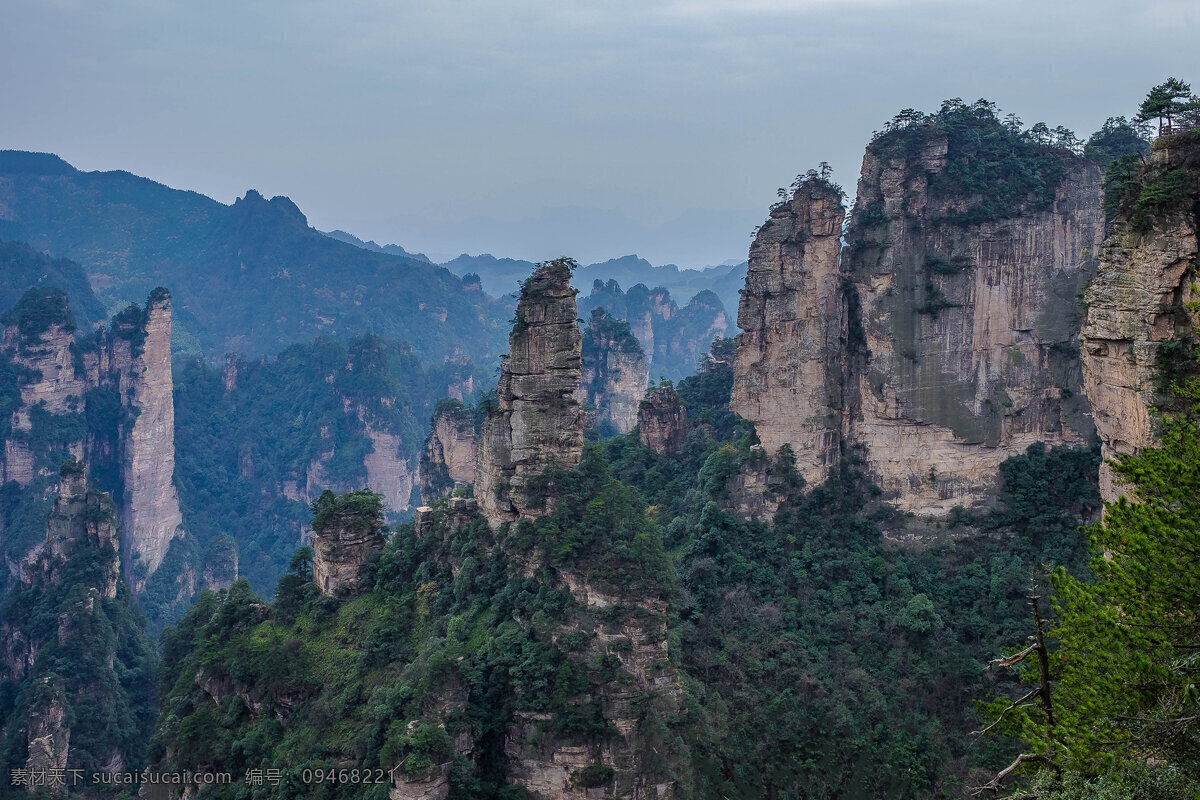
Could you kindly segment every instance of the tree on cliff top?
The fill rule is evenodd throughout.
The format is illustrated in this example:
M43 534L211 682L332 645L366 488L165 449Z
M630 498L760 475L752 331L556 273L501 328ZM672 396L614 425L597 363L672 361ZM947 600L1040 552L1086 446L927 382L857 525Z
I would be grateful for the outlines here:
M344 530L380 530L385 522L381 495L367 490L359 490L339 495L327 489L310 505L313 515L312 528L318 534L322 534L334 527Z
M1172 77L1163 83L1152 87L1139 107L1139 112L1136 119L1139 123L1157 119L1160 137L1164 132L1164 119L1166 123L1166 133L1171 133L1173 124L1178 117L1190 122L1200 109L1200 100L1193 93L1189 84Z

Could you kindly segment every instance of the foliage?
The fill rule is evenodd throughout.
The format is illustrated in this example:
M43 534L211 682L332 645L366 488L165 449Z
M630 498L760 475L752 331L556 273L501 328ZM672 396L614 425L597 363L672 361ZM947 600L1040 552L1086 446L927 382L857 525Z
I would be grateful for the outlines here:
M1136 121L1142 123L1157 119L1159 135L1164 134L1164 120L1166 130L1170 131L1177 120L1189 125L1193 124L1200 109L1200 99L1193 94L1189 84L1171 76L1164 82L1151 88L1146 97L1140 105Z
M63 291L70 300L71 309L83 329L105 320L105 309L93 294L87 275L80 265L67 259L53 258L38 252L27 244L17 241L0 241L0 310L15 307L27 291L34 288L48 289L53 287Z
M1099 130L1092 134L1084 147L1083 155L1106 170L1113 162L1122 157L1131 155L1143 157L1149 154L1148 134L1143 125L1132 123L1122 116L1108 118Z
M17 327L22 346L29 347L37 344L42 334L46 332L54 325L66 332L73 332L76 327L74 318L69 308L66 294L57 288L30 288L14 308L0 316L0 324Z
M5 597L0 613L6 627L6 645L14 657L26 646L33 660L28 669L20 665L0 678L0 728L5 734L0 762L7 770L24 765L27 754L27 722L30 712L41 709L49 689L64 708L64 722L70 732L69 767L89 772L106 770L113 753L119 753L133 772L141 768L157 705L154 676L156 661L153 645L144 633L144 624L123 581L118 584L115 598L104 591L118 564L116 549L90 539L71 548L60 562L56 559L52 576L40 564L27 566L29 580ZM86 523L115 525L114 508L109 498L91 494L84 512ZM63 464L64 474L83 468L72 460ZM46 516L42 515L42 531L45 536Z
M310 505L313 516L312 527L317 534L325 534L332 529L371 532L381 530L384 520L384 511L381 495L367 490L360 490L338 495L327 489Z
M927 114L909 108L901 112L876 135L870 148L882 157L903 157L913 164L920 164L924 147L943 138L947 144L945 167L930 176L930 193L937 199L967 202L966 208L950 213L947 222L966 225L1018 216L1025 208L1046 209L1053 203L1055 192L1080 145L1072 132L1062 126L1052 130L1040 123L1025 131L1014 116L1001 121L996 105L983 99L969 105L957 98L944 102L938 112Z

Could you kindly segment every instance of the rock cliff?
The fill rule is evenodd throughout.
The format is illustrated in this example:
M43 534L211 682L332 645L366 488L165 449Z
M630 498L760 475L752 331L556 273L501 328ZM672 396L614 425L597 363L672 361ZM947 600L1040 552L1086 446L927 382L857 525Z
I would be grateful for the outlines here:
M589 327L583 332L582 347L582 370L579 394L581 403L590 403L597 409L597 425L623 435L628 433L637 425L639 403L645 394L648 383L648 369L646 359L638 340L634 337L628 323L611 317L600 307L592 311Z
M127 571L132 569L134 559L140 560L148 573L154 572L161 562L172 539L181 534L182 517L174 481L175 456L173 383L170 347L172 320L170 292L160 288L151 293L142 319L125 325L118 321L116 330L110 340L111 364L117 375L122 399L133 413L132 425L123 439L122 468L124 495L120 510L122 529L122 562Z
M64 465L61 470L58 496L47 521L47 532L45 544L36 557L36 567L26 572L26 585L32 584L34 574L39 574L42 581L56 583L62 567L76 555L85 551L117 552L118 539L114 504L107 495L88 489L85 467L76 462ZM106 560L99 573L96 587L103 597L116 598L119 575L118 566L114 558L111 563Z
M315 515L313 525L313 580L323 595L332 596L341 593L356 594L361 587L360 572L363 565L383 548L381 497L365 490L338 496L327 490L314 504Z
M448 496L456 490L463 489L474 482L478 456L478 450L473 423L468 411L461 401L449 398L439 402L434 411L420 466L421 494L424 504L432 504L434 500Z
M682 447L687 435L687 413L673 387L669 386L663 386L651 389L638 407L638 427L640 440L649 448L660 454L676 454Z
M738 313L739 334L731 408L755 424L761 442L773 453L786 443L797 453L797 470L810 483L820 483L828 466L836 461L843 419L844 311L839 264L844 207L838 189L820 179L802 182L789 201L777 204L751 246L747 278Z
M950 102L939 112L893 123L867 147L845 249L840 246L841 192L815 171L800 179L791 200L776 205L752 245L746 286L738 316L741 325L732 408L755 423L762 443L773 453L785 442L794 449L800 474L810 482L820 481L846 444L863 445L870 472L888 499L904 511L933 516L982 503L994 493L1000 463L1036 442L1083 445L1093 434L1078 356L1080 317L1076 296L1095 272L1104 229L1100 170L1096 165L1002 124L989 105Z
M849 234L848 269L861 305L863 339L870 360L853 371L851 437L866 446L869 466L886 496L904 510L936 516L981 501L994 490L1000 462L1037 442L1083 444L1093 436L1076 352L1080 320L1075 297L1094 273L1104 230L1100 168L1063 151L1051 153L1042 178L1058 183L1051 196L1022 198L1002 213L983 213L962 187L947 184L958 159L965 158L938 124L926 122L895 142L882 136L867 149Z
M1101 497L1112 502L1123 492L1107 461L1115 455L1133 453L1158 441L1152 409L1169 411L1174 402L1164 392L1164 368L1170 368L1164 347L1193 343L1198 320L1195 303L1200 220L1200 140L1192 133L1159 138L1152 148L1151 157L1138 176L1138 186L1161 182L1167 175L1187 176L1179 191L1181 206L1159 209L1152 216L1134 220L1128 207L1120 208L1101 253L1098 271L1083 295L1086 309L1081 335L1083 379L1104 455L1100 476Z
M579 463L583 442L583 412L576 395L581 375L581 334L576 323L575 291L570 285L572 261L561 259L541 264L523 285L509 342L510 354L502 360L498 390L498 404L483 423L474 492L484 515L493 526L522 517L534 517L543 511L542 502L530 494L528 482L552 463L570 469Z
M83 335L77 330L64 294L56 290L35 289L28 292L19 305L5 316L0 353L14 365L20 398L9 420L4 445L3 477L29 489L26 502L47 495L55 477L54 469L64 456L86 459L118 500L123 564L129 575L137 558L141 578L156 571L172 539L181 534L181 513L173 481L175 455L172 369L170 356L171 310L169 293L160 288L151 294L145 309L132 305L114 318L111 326Z

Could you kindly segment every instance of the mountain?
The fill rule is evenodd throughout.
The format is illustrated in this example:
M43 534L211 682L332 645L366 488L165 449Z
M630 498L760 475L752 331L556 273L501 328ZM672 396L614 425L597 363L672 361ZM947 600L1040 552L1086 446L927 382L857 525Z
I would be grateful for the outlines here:
M14 308L27 290L36 287L56 288L65 292L70 301L74 318L86 331L96 324L106 321L105 309L93 292L85 272L80 265L67 259L53 258L38 252L23 242L11 241L0 241L0 309Z
M340 230L322 232L330 238L371 251L406 257L425 262L432 263L424 254L407 252L401 245L391 244L381 246L372 240L364 241L347 232Z
M222 357L226 352L267 353L322 334L343 338L368 332L406 341L423 357L436 359L463 354L476 359L490 358L502 347L504 310L446 270L411 257L371 251L329 238L310 227L301 211L286 196L267 199L252 189L230 207L193 192L176 190L126 172L80 172L53 154L0 151L0 236L26 241L36 249L76 260L86 271L93 287L107 306L121 305L164 284L175 296L178 323L175 350Z

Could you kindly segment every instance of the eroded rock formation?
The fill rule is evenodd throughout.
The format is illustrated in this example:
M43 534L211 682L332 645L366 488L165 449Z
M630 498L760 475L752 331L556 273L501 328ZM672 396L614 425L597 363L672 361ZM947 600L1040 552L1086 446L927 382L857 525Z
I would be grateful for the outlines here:
M9 421L13 430L27 434L4 441L3 477L26 487L39 479L38 490L53 480L57 461L51 452L34 451L29 444L40 437L27 435L39 424L52 428L65 419L89 409L88 425L73 442L57 441L61 433L41 438L78 459L111 466L111 473L120 476L119 484L109 487L118 495L122 562L131 575L135 558L140 562L139 576L152 573L161 562L172 539L181 534L181 513L173 479L175 455L172 370L170 353L171 321L170 295L164 288L153 291L144 310L134 305L117 315L109 329L100 328L86 337L77 331L62 292L34 289L6 318L0 349L20 370L21 401Z
M140 327L135 323L111 338L111 363L119 378L119 389L133 414L132 425L123 441L122 474L124 482L124 496L120 511L122 527L122 560L127 571L132 568L134 558L139 559L148 572L153 572L161 562L172 539L181 533L182 519L177 492L173 482L175 462L173 389L170 349L172 318L170 293L163 289L156 289L149 298Z
M827 467L837 459L843 414L842 391L844 361L843 328L844 316L839 267L840 240L845 210L838 190L824 181L812 180L800 185L790 201L773 206L770 219L761 227L751 248L746 286L738 312L739 334L731 408L755 424L761 442L773 453L786 443L797 453L797 469L810 484L822 481Z
M640 441L659 454L674 454L681 450L687 435L687 413L673 387L669 386L661 386L650 390L638 407L638 425Z
M47 522L47 534L44 546L37 555L37 567L26 572L26 585L30 584L34 574L40 573L41 580L56 584L61 567L80 551L89 550L116 554L118 538L113 501L106 495L88 488L85 467L78 462L65 464L60 471L59 492ZM97 588L104 597L116 598L119 571L117 561L105 559Z
M529 480L542 473L552 462L568 469L578 464L583 450L583 411L576 396L581 372L581 334L576 322L575 290L570 286L570 263L562 259L542 264L523 285L510 338L510 354L502 360L497 406L483 423L474 493L484 515L493 526L522 517L535 517L542 511L543 503L529 492Z
M473 422L467 409L460 400L448 399L439 402L434 411L420 466L421 494L423 502L428 505L438 498L449 496L456 490L465 488L474 481L478 457L478 450Z
M1116 221L1102 251L1098 271L1084 294L1085 314L1081 335L1083 380L1104 455L1100 476L1101 497L1112 502L1123 492L1107 461L1115 455L1133 453L1158 441L1151 409L1168 407L1171 401L1163 395L1161 347L1164 343L1189 340L1199 322L1195 308L1200 217L1194 205L1158 215L1148 224L1134 225L1122 217ZM1143 170L1142 179L1149 182L1178 169L1190 176L1193 199L1200 184L1200 150L1187 134L1158 140L1152 149L1150 162Z
M851 437L866 446L869 467L886 495L905 511L937 516L981 501L994 490L1000 463L1038 441L1052 445L1086 443L1092 435L1076 350L1080 319L1075 296L1094 273L1104 232L1100 168L1079 158L1060 154L1063 174L1049 204L1025 200L1012 216L974 221L962 211L973 198L933 190L949 167L946 135L934 132L922 138L920 150L893 151L878 141L867 148L850 235L849 268L861 306L863 340L870 359L853 373L854 407Z
M582 370L579 394L581 402L593 404L597 411L597 424L620 434L628 434L637 424L639 403L645 394L648 383L648 369L646 359L638 340L633 335L627 322L615 319L600 307L592 311L589 327L584 331L582 343Z
M361 586L360 572L363 565L383 548L382 518L368 513L372 495L368 492L356 492L338 497L327 491L315 503L314 533L311 543L314 553L312 566L314 582L323 595L334 596L341 593L356 594Z

